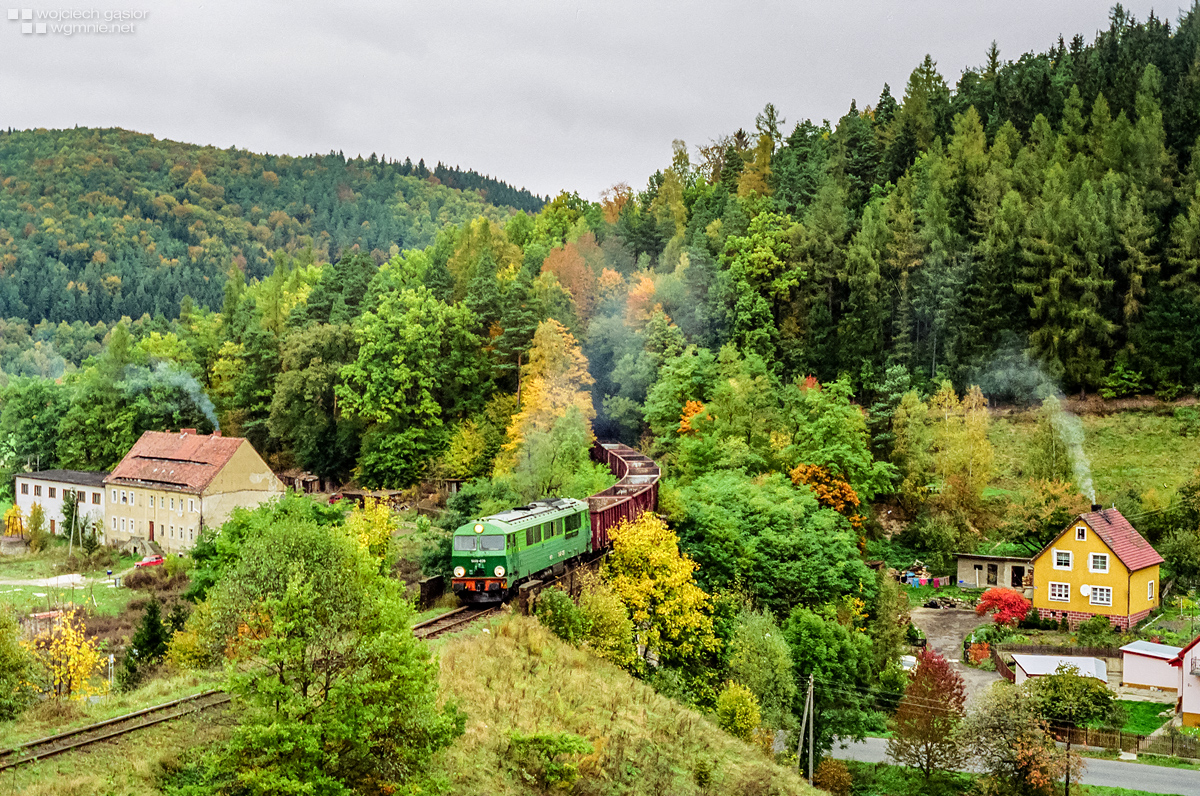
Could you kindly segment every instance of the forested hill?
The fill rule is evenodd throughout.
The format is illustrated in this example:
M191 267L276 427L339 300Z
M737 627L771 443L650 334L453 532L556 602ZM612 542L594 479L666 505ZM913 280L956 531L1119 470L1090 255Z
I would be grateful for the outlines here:
M327 260L356 245L384 260L394 250L430 245L440 228L482 215L501 221L515 210L535 212L545 203L537 196L484 175L439 164L432 172L422 162L390 162L374 156L349 160L340 154L300 157L274 156L167 141L123 129L79 129L0 132L0 317L92 323L145 314L175 317L185 294L201 305L219 308L226 276L235 265L249 278L266 276L273 271L273 251L314 247L316 258Z

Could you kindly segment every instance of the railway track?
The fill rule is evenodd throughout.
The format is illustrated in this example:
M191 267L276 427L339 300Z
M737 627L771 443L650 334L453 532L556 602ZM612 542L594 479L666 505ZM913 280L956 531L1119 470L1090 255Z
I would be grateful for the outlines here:
M25 763L33 762L102 741L109 740L148 727L229 702L231 697L220 690L211 690L48 737L27 742L0 752L0 771Z
M468 625L494 615L499 612L499 607L482 608L467 606L449 612L417 624L413 626L414 635L419 639L432 639L449 632L461 629Z

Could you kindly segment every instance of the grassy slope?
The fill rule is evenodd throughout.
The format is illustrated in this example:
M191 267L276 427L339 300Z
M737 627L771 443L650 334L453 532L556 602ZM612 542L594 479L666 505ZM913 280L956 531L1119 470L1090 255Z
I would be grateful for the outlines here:
M1158 415L1148 411L1126 411L1105 416L1083 415L1081 420L1085 435L1084 450L1089 458L1099 501L1108 502L1131 488L1140 494L1152 488L1166 496L1187 480L1200 465L1200 447L1195 439L1180 434L1180 423L1171 416ZM1025 469L1035 428L1035 413L1021 413L998 418L993 424L990 437L995 449L995 487L1016 492L1022 491L1029 476Z
M126 694L114 693L89 703L72 702L65 706L58 706L51 702L42 703L33 707L15 721L0 722L0 748L8 748L16 744L48 736L147 708L222 686L224 679L223 671L207 672L188 672L153 680L135 691ZM0 786L0 794L5 793Z
M94 796L98 794L128 796L153 796L161 793L159 786L162 775L177 768L183 751L192 747L203 748L219 741L229 733L230 721L228 715L219 711L209 711L133 733L111 742L96 744L79 750L0 772L0 794L20 794L24 796Z
M710 793L764 794L815 793L793 773L769 761L760 751L728 736L702 715L660 695L613 666L559 641L533 620L515 616L494 623L487 634L474 629L448 641L441 650L441 681L448 696L456 700L468 715L466 734L444 754L440 766L452 773L454 794L524 794L530 791L506 763L508 733L571 732L589 739L600 751L581 765L583 776L573 792L585 796L608 794L701 794L694 773L703 760L712 766Z

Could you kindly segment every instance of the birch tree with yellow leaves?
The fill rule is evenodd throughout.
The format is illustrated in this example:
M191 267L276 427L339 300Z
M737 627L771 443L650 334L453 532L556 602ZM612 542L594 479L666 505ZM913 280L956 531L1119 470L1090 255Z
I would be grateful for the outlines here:
M83 618L75 608L65 611L53 627L39 634L27 646L33 654L43 674L41 690L55 700L61 700L103 693L107 690L107 683L101 679L97 681L103 658L96 641L86 637Z
M627 608L633 623L637 650L644 661L663 663L684 661L717 650L719 642L714 634L711 597L696 584L694 576L697 566L693 560L680 552L678 536L655 514L646 512L631 522L626 520L611 531L613 549L606 562L605 577Z
M596 416L589 388L594 381L588 372L588 363L573 335L555 319L547 319L538 325L529 354L529 363L522 368L522 389L521 404L507 431L507 440L503 448L500 466L501 471L511 470L531 435L537 432L550 433L557 422L576 409L587 424L589 436L591 432L590 421Z

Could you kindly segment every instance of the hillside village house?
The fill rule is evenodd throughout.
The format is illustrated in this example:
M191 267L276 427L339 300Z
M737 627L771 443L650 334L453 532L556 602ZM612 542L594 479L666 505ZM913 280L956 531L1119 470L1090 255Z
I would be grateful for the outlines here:
M104 488L103 483L106 473L68 470L49 470L32 473L18 473L14 480L15 503L27 521L34 503L40 505L46 517L46 529L53 534L65 533L67 529L63 529L63 499L68 491L75 491L78 497L77 516L83 523L104 519Z
M1118 510L1094 507L1092 512L1080 515L1038 554L1033 559L1033 606L1042 618L1067 619L1071 628L1095 615L1105 616L1114 626L1126 630L1134 626L1159 605L1159 566L1164 560Z
M280 481L245 438L223 437L218 431L211 435L198 435L193 428L175 432L146 432L104 481L107 497L105 516L106 541L120 545L136 538L155 545L167 555L190 550L203 527L217 527L225 521L235 507L252 508L285 491Z

